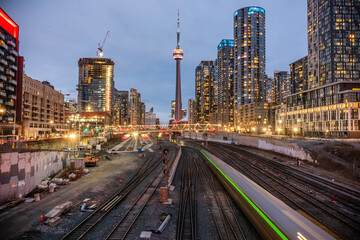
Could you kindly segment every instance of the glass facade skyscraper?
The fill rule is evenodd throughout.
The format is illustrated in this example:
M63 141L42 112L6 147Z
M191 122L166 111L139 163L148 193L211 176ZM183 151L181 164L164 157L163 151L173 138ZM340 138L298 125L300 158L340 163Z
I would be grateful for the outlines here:
M105 58L81 58L78 63L79 67L78 99L78 110L81 112L89 111L94 112L107 112L112 115L113 106L114 90L114 63L111 59Z

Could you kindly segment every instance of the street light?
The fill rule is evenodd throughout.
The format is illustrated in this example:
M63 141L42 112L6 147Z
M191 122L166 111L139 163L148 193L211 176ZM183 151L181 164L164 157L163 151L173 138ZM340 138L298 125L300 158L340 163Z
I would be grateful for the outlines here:
M75 141L76 135L74 134L70 134L69 136L72 140L73 138L73 150L74 160L75 158Z

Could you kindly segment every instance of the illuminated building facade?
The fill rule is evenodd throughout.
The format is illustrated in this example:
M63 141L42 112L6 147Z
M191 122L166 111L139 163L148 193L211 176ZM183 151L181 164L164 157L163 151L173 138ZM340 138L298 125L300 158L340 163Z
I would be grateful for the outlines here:
M341 137L360 138L360 78L359 74L360 68L360 2L348 0L342 1L326 0L308 0L308 43L307 90L296 92L287 97L285 104L277 106L276 115L276 128L279 133L292 134L299 134L307 136L326 137Z
M1 135L11 135L13 130L14 122L18 122L22 120L21 108L22 106L22 88L23 66L23 57L19 56L19 27L0 7L0 107L1 111L0 115L1 131Z
M193 98L189 98L191 99L188 99L188 109L187 113L188 119L189 124L193 124L197 122L196 121L195 116L196 116L195 111L195 100Z
M352 0L334 1L336 0L307 0L308 38L308 74L309 80L308 84L310 89L329 84L342 81L359 81L360 73L360 2Z
M111 115L113 110L114 90L114 63L111 59L105 58L82 58L78 61L79 69L78 96L78 108L79 112L107 112Z
M275 105L265 102L256 102L248 104L239 106L239 115L238 120L237 131L244 133L263 134L273 131L274 127L275 119Z
M246 7L236 11L234 14L234 62L235 66L234 68L235 74L234 76L235 106L238 106L254 102L260 102L264 101L263 96L262 97L265 71L265 10L260 7Z
M219 44L217 48L217 82L218 92L217 96L218 102L217 106L218 118L218 123L224 126L234 127L234 40L230 39L223 39Z
M296 92L301 92L308 89L308 73L307 68L308 64L307 60L307 56L306 56L290 64L290 78L291 94L298 93Z
M138 90L131 88L130 91L130 99L128 108L129 124L132 125L144 125L145 121L145 103L142 103L141 100L141 94L136 91Z
M171 119L175 119L175 104L176 104L174 100L172 100L171 103Z
M265 100L266 102L273 103L275 98L274 96L275 94L274 89L275 81L274 83L274 78L270 77L266 75L265 78L265 82L264 86L265 86L264 92Z
M288 72L286 71L274 71L274 101L277 105L278 104L285 102L285 98L289 95L290 95L291 91L290 80L290 76Z
M45 81L41 82L26 75L23 76L23 88L22 127L22 134L25 138L34 137L45 137L58 135L62 135L68 132L68 128L65 121L64 95L54 89L52 85Z
M126 125L129 123L128 116L128 108L129 96L129 92L127 91L119 91L115 89L114 92L114 104L113 119L113 123L116 125Z
M196 104L195 108L196 116L196 123L201 123L203 124L210 123L210 114L214 113L216 109L216 103L214 99L215 93L214 89L215 75L215 61L203 61L196 67L195 74L195 95L196 99L195 100Z

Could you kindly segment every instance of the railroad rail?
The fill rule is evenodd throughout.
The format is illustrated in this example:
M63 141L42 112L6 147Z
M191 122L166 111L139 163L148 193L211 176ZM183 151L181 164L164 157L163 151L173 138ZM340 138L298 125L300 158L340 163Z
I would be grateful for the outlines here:
M223 192L219 194L219 191L224 191L220 183L205 163L206 159L201 155L200 157L195 159L195 165L198 170L203 189L204 189L207 201L214 220L217 231L221 239L235 239L237 240L242 239L246 239L232 208L229 197L227 192Z
M270 163L266 159L259 156L242 151L241 153L232 146L209 143L209 145L213 152L235 168L267 190L279 197L290 205L293 209L300 209L337 234L347 239L352 238L354 233L360 229L360 222L349 214L346 214L338 208L334 208L330 201L326 202L315 197L301 187L288 181L284 176L278 174L279 171L275 172L271 171L274 167L269 167ZM277 168L283 168L282 173L286 173L290 178L295 178L295 174L292 173L291 168L284 169L282 165L277 165ZM306 181L297 172L296 177L298 182ZM312 175L312 179L317 179Z
M197 184L195 175L197 175L196 170L193 166L194 164L191 160L191 155L186 151L185 155L183 151L182 156L182 171L180 191L180 204L178 213L178 217L176 235L176 240L187 239L197 239L196 208L196 188Z

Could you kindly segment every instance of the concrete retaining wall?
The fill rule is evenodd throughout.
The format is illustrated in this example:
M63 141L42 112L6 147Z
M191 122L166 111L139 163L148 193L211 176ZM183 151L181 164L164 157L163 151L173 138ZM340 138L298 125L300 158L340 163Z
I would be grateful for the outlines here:
M45 178L58 172L69 165L69 159L68 154L64 152L37 151L35 152L22 152L0 153L0 205L10 200L20 198L30 192Z
M300 147L296 142L288 141L289 140L271 138L255 136L239 135L235 133L225 133L216 135L212 135L208 134L204 136L204 133L200 133L196 134L192 133L185 133L184 137L192 138L193 139L213 141L221 142L229 144L234 143L240 145L252 147L271 151L283 154L288 156L295 157L299 158L299 159L313 162L317 163L311 158L310 154L306 153L303 148Z

